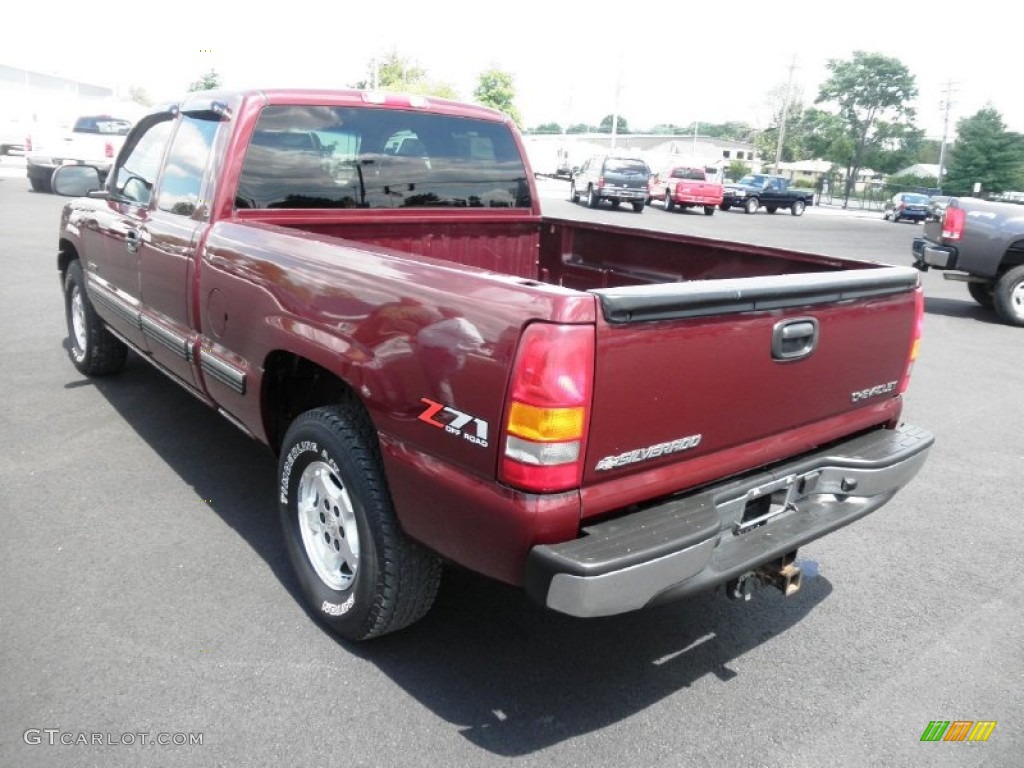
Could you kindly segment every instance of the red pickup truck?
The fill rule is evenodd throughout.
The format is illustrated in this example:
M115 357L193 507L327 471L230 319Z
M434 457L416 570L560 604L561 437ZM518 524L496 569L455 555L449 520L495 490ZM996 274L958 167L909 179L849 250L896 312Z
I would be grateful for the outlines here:
M134 127L101 190L95 169L58 168L53 189L72 196L61 216L57 264L65 302L71 360L90 377L116 373L131 349L279 456L278 501L287 548L306 597L321 621L346 638L365 639L404 627L425 614L435 597L444 560L519 586L549 608L581 617L621 613L723 583L735 597L762 581L793 591L799 584L796 549L881 507L919 470L933 441L927 432L900 424L901 408L921 330L922 296L915 270L740 244L544 217L518 133L496 110L438 100L350 91L277 91L202 94L147 116Z
M662 201L665 211L672 211L677 208L701 207L707 216L713 215L716 209L723 201L724 187L721 183L707 181L705 169L686 166L672 166L653 175L648 184L648 201Z

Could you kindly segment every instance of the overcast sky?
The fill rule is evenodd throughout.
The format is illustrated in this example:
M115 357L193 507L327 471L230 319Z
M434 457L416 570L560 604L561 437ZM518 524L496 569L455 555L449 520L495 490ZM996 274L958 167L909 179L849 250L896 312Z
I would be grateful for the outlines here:
M1024 131L1024 106L1015 65L1020 26L1010 19L1012 4L983 0L965 2L793 2L635 3L585 3L574 0L520 0L513 2L394 0L372 3L345 0L239 4L189 0L109 4L40 0L28 6L31 25L8 14L0 50L0 64L33 69L123 89L141 85L155 99L174 98L210 67L221 74L225 87L343 87L363 78L373 55L395 49L470 100L478 73L492 65L514 74L518 105L527 127L546 121L595 123L612 111L618 82L620 114L636 129L663 123L745 121L763 129L771 116L766 95L785 83L795 55L794 84L813 102L830 58L846 59L858 48L899 58L918 80L918 123L934 138L942 136L942 95L947 80L955 84L950 136L958 119L992 103L1012 130Z

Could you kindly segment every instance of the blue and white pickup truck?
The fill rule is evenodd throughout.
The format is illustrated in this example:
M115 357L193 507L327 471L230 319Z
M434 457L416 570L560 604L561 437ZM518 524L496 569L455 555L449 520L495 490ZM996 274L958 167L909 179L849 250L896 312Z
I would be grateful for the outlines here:
M930 219L924 223L924 236L914 239L912 248L915 267L924 272L931 268L944 270L944 279L965 282L971 296L984 307L995 310L1001 320L1009 325L1024 326L1024 206L1011 203L999 203L970 198L951 198L941 219Z

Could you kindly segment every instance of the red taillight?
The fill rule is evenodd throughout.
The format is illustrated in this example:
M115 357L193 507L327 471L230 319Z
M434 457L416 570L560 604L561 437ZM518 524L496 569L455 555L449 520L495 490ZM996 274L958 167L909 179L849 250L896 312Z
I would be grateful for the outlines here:
M924 300L923 289L918 285L914 297L914 310L915 314L912 339L905 371L899 387L899 393L903 394L908 388L913 366L918 356L923 327L924 307Z
M26 136L24 142L24 152L31 152L33 148L32 144L32 140L31 136Z
M594 327L585 325L562 325L536 323L529 326L524 333L515 359L502 439L503 451L499 479L512 486L532 492L555 492L577 487L581 483L591 403L595 352Z
M598 178L597 185L598 188L603 188L605 184L605 180L603 176Z
M105 144L105 158L114 158L114 148L111 142L107 141Z
M966 211L961 208L955 208L949 205L946 209L943 219L941 237L947 240L958 240L962 237L966 216Z

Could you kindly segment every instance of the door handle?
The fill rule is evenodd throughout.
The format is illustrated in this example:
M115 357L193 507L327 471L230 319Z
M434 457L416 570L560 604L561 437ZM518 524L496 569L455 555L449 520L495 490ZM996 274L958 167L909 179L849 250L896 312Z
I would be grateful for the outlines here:
M818 321L814 318L798 318L777 322L773 329L772 340L772 358L778 361L789 361L801 359L810 355L816 347L819 333Z
M141 242L139 230L130 229L126 231L125 236L126 247L129 253L133 253L137 252Z

